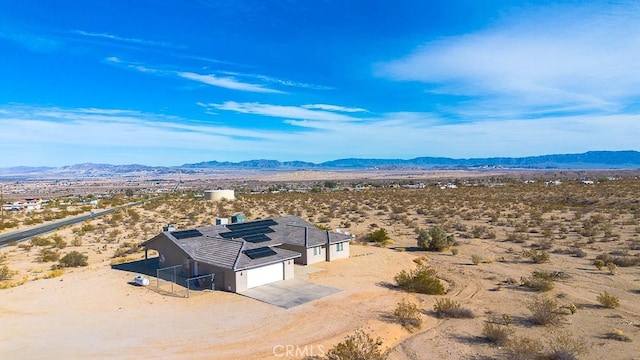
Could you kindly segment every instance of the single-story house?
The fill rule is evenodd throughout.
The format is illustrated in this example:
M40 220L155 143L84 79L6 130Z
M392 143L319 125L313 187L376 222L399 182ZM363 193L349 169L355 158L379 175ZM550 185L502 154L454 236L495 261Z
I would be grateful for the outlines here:
M206 274L214 274L215 288L235 292L278 281L294 278L294 263L307 265L321 261L329 261L349 257L349 242L353 237L348 234L322 230L297 216L286 216L245 222L202 227L185 230L175 230L169 229L144 242L145 258L150 248L159 252L159 268L178 266L180 275L186 277L194 277Z

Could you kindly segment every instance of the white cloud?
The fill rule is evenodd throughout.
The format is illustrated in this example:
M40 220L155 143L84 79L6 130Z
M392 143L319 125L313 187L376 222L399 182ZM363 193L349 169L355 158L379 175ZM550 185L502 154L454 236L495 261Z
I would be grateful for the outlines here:
M261 85L241 82L231 77L218 77L212 74L204 75L188 72L177 72L177 75L183 78L204 83L208 85L230 89L243 91L265 93L284 93L278 90L267 88Z
M346 122L347 121L358 121L361 119L334 112L322 110L314 110L303 107L295 106L288 106L254 103L239 103L230 101L220 104L208 104L208 106L220 110L232 111L234 112L259 115L289 119L309 120Z
M321 104L307 104L309 105L304 105L301 107L308 109L316 109L332 111L345 112L351 113L356 112L367 112L367 110L360 108L355 108L339 106L335 105Z
M185 48L185 46L172 44L173 43L148 40L135 38L125 37L115 35L107 33L97 33L78 30L70 32L82 36L92 38L98 38L105 39L118 42L129 43L139 45L143 45L159 47L176 48Z
M399 81L417 81L429 84L431 92L474 97L485 108L500 111L505 110L519 114L543 110L550 113L568 108L572 111L616 111L640 95L640 24L638 17L640 6L636 3L619 3L614 5L558 6L533 9L526 13L516 14L492 28L472 34L441 39L427 43L407 56L385 64L377 64L377 74ZM472 100L470 108L478 104Z
M639 150L640 115L571 116L536 119L495 120L450 124L427 113L388 113L374 119L359 119L340 114L294 107L229 102L219 106L221 111L214 118L216 122L193 121L178 117L127 110L91 108L69 109L22 106L0 106L0 120L4 127L0 135L0 150L13 156L3 159L0 167L18 165L65 165L83 162L134 163L171 165L209 160L236 161L257 158L269 158L281 160L304 160L317 162L346 157L410 158L419 156L474 157L503 156L524 156L554 153L569 153L593 150ZM282 118L283 126L276 130L236 127L233 115L229 111ZM292 126L297 128L305 131L292 131Z
M330 90L334 88L322 85L311 84L280 79L264 75L258 74L241 73L237 72L225 71L220 71L219 73L233 76L238 77L251 78L259 80L264 82L273 83L285 86L292 87L312 89L319 90Z

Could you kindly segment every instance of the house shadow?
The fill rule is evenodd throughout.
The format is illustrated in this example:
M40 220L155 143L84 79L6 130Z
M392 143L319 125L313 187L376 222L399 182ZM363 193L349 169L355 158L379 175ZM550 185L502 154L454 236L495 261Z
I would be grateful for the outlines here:
M128 262L112 265L111 266L112 269L145 275L149 276L156 277L159 263L157 258L153 258L145 261L144 259Z

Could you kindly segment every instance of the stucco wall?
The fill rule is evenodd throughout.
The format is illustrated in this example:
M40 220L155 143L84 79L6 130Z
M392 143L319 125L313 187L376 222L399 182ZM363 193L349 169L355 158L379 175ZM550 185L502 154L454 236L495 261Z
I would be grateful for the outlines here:
M350 250L349 245L350 245L348 241L341 243L345 245L343 245L343 251L338 252L337 249L337 244L331 244L330 246L329 261L332 261L340 259L348 258L349 256Z
M286 280L295 278L294 277L294 261L290 260L286 260L284 264L284 279Z
M327 261L326 250L326 245L320 245L322 246L318 246L319 250L320 250L318 255L314 255L314 248L312 248L306 249L307 259L307 264L313 264L315 263Z
M289 244L282 244L277 247L284 249L294 251L301 254L301 257L299 257L295 259L295 263L298 264L306 265L307 263L307 254L306 249L302 246L293 245Z

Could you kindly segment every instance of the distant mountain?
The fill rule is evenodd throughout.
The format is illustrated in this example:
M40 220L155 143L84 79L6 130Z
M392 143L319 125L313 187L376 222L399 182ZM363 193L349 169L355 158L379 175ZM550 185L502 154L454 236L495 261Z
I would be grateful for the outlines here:
M366 168L395 166L427 168L440 167L494 167L517 168L546 169L565 168L569 169L636 168L640 167L640 151L591 151L580 154L562 154L515 158L509 157L458 159L439 157L421 157L408 160L394 159L342 159L325 162L319 165L325 167L352 168Z
M56 168L46 167L22 167L0 168L0 177L7 178L73 178L150 176L172 174L192 174L218 170L315 170L342 170L351 169L355 170L378 169L434 169L499 168L540 169L640 169L640 151L591 151L579 154L561 154L514 158L508 157L457 159L441 157L420 157L412 159L367 159L351 158L328 161L319 164L300 161L282 161L261 159L236 162L226 162L210 161L171 167L150 166L137 164L125 165L118 165L85 163Z
M240 168L263 169L301 168L306 168L319 167L319 165L310 162L296 161L282 162L275 160L270 160L261 159L257 160L253 160L237 162L225 162L211 161L192 164L185 164L180 167L183 168L200 169L213 168Z

